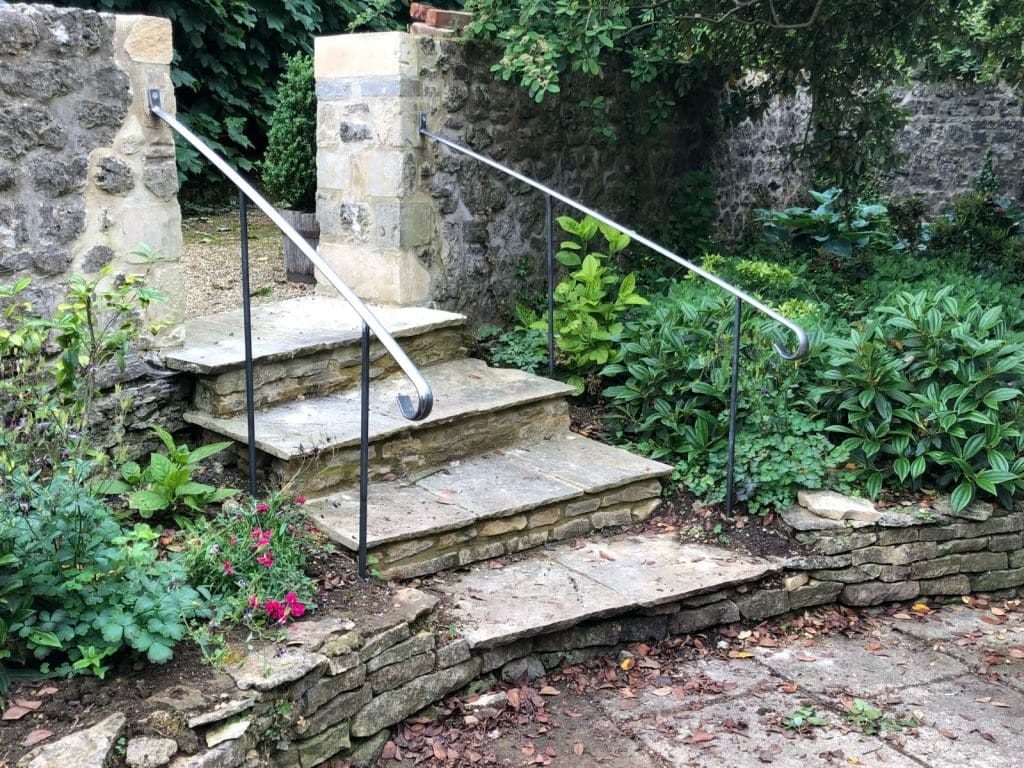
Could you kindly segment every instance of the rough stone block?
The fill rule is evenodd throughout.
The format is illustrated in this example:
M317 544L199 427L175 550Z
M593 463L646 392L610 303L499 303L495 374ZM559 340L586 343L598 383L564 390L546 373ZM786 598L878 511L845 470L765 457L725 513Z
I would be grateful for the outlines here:
M961 538L971 538L967 536L958 536L958 533L956 524L940 525L928 526L921 529L920 534L920 541L924 542L928 541L941 542Z
M344 692L353 690L363 685L366 679L366 670L362 664L332 676L324 677L302 694L300 698L300 714L310 714L314 712L326 702Z
M583 518L577 518L555 526L552 530L550 538L554 541L559 541L564 539L577 537L586 535L591 529L591 525L589 519Z
M606 509L602 509L594 513L590 517L592 528L597 529L630 524L633 520L631 507L627 505Z
M471 651L468 641L464 639L460 638L451 643L437 648L435 652L436 664L439 669L446 668L470 659Z
M123 48L134 63L144 64L170 65L173 57L172 38L172 26L169 19L147 16L136 16L132 17L118 16L116 22L120 30L127 27L128 31Z
M920 539L920 529L917 527L909 527L905 528L889 528L878 531L876 544L880 546L885 546L915 542Z
M525 657L512 660L501 667L500 677L503 681L513 683L524 679L533 681L545 675L545 666L539 655L531 654Z
M317 37L314 44L314 72L317 83L335 77L353 77L399 75L405 74L416 61L413 39L410 35L400 32L383 32L366 34Z
M601 505L600 499L596 498L588 498L577 501L573 501L566 504L565 509L565 515L568 517L589 513L597 510Z
M549 531L531 531L522 534L508 537L505 540L505 548L508 553L513 553L536 547L545 543L548 539L549 535Z
M310 737L318 734L330 727L350 718L360 709L371 701L373 695L371 685L367 683L357 690L337 694L329 698L313 713L300 717L294 727L295 731L299 736Z
M391 690L433 670L435 666L435 658L433 653L425 653L407 659L398 663L383 667L367 676L375 694Z
M907 566L900 566L869 563L858 567L871 579L887 582L903 581L909 578L911 574L911 569Z
M460 664L418 678L401 687L381 694L359 711L351 721L351 734L358 737L366 737L392 725L426 706L452 690L466 684L481 673L481 663L479 659L471 659Z
M813 578L824 582L833 581L845 583L855 583L870 580L871 576L866 572L862 566L852 566L852 567L841 569L824 569L810 570L809 575Z
M493 648L484 649L480 656L482 672L488 672L504 665L513 659L528 655L533 650L533 638L526 638L514 642Z
M873 503L868 500L844 495L831 491L819 491L799 490L797 496L798 503L815 516L832 520L855 520L869 522L875 522L880 516Z
M397 644L409 639L411 634L408 624L404 622L366 639L359 651L360 660L365 662Z
M938 542L937 547L937 553L940 557L952 554L959 554L987 549L989 539L985 537L973 539L955 539Z
M844 585L839 582L813 581L790 592L789 601L791 610L797 610L830 603L836 600Z
M1006 570L975 574L970 575L971 592L988 592L1011 589L1024 585L1024 567Z
M1010 534L994 535L989 538L988 543L987 550L991 552L1007 552L1019 549L1024 546L1024 542L1020 533L1012 533Z
M961 572L973 572L1002 570L1008 568L1008 558L1006 552L1001 551L999 552L981 552L969 553L962 555Z
M919 579L932 579L947 575L960 573L963 555L954 554L925 561L920 561L912 564L910 570L912 578Z
M876 605L883 602L908 600L918 596L920 592L920 584L916 581L909 582L885 583L874 582L858 584L848 584L844 586L840 594L840 602L847 605L856 606Z
M554 506L531 513L528 518L529 527L538 527L552 525L557 522L562 518L562 511L560 507Z
M740 620L740 612L736 604L730 600L724 600L698 608L683 609L669 617L669 632L674 635L695 633L714 626L736 622Z
M620 636L622 630L621 623L617 621L608 621L586 626L581 626L553 633L536 638L534 642L534 650L540 652L575 649L584 647L602 645L613 645L619 642Z
M371 673L383 667L403 662L413 656L424 654L434 649L435 639L431 633L423 632L418 634L367 660L366 665L367 672Z
M789 593L784 589L758 589L744 594L739 594L733 599L742 617L746 619L757 620L777 616L788 612L790 608Z
M833 555L850 552L874 544L877 540L877 534L869 531L857 531L859 532L828 534L816 534L800 533L796 534L797 540L807 545L815 554L826 555Z
M296 747L302 768L313 768L320 765L339 752L351 747L349 722L343 722L337 725L325 730L316 736L296 742Z
M1024 567L1024 549L1019 549L1009 554L1009 560L1008 564L1011 569Z
M362 642L359 633L355 631L351 631L328 639L322 644L318 650L325 655L330 656L344 656L359 648ZM346 667L338 671L344 671L350 667Z
M970 593L971 585L969 577L964 574L956 574L934 579L921 579L920 584L920 594L928 596L935 595L965 595Z
M937 545L933 542L921 541L907 544L884 547L875 546L863 548L853 553L853 564L858 565L869 563L896 565L906 565L918 561L933 558L937 555Z
M487 543L479 544L462 548L458 552L458 565L466 565L475 562L499 557L505 554L505 547L502 541L493 541Z
M619 637L619 642L661 641L668 636L668 615L651 615L649 616L630 616L620 620L621 630Z
M661 483L655 479L632 484L628 486L603 494L600 501L601 506L605 507L626 502L635 502L660 496L662 489Z
M631 505L631 517L633 522L641 522L647 520L661 505L661 498L654 498L644 501L636 502Z
M498 536L523 530L528 526L528 518L524 515L516 515L511 517L497 518L481 523L478 527L478 536L483 537Z

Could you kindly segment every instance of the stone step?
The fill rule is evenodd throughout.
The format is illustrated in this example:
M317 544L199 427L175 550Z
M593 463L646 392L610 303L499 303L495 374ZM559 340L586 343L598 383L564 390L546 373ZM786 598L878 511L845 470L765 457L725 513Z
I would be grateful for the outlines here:
M310 395L332 393L359 383L361 321L345 300L322 296L304 296L252 309L255 396L257 408ZM183 325L185 345L164 352L166 368L198 375L193 407L219 417L240 413L245 409L244 347L242 314L241 309L188 321ZM374 311L418 367L464 356L466 352L462 315L419 307L373 306ZM376 378L398 369L390 355L374 340L371 347L371 377Z
M479 360L464 358L426 367L421 370L434 391L434 407L428 418L414 423L403 418L396 403L398 394L414 395L411 384L399 373L375 381L371 387L369 423L372 477L379 478L389 474L404 476L525 440L553 435L568 430L569 418L565 397L573 391L568 385L513 369L492 369ZM292 487L310 497L357 479L359 454L359 388L277 404L257 411L255 422L256 444L275 481L292 481ZM202 411L187 411L184 420L243 444L247 441L245 415L218 417Z
M410 578L583 535L592 530L644 520L658 506L661 489L660 478L670 473L673 468L566 431L553 437L521 443L466 460L457 460L405 482L376 482L368 489L368 548L382 577ZM358 487L310 503L306 511L327 537L354 551L358 545Z
M495 648L574 627L591 620L639 612L660 615L678 613L681 607L702 602L693 598L751 582L782 569L782 562L743 555L710 546L682 543L672 534L654 534L588 541L581 546L564 543L534 551L521 560L496 569L481 563L464 572L451 574L444 581L436 577L431 586L444 594L448 609L446 617L473 649ZM590 645L615 644L616 638L605 644L599 637Z

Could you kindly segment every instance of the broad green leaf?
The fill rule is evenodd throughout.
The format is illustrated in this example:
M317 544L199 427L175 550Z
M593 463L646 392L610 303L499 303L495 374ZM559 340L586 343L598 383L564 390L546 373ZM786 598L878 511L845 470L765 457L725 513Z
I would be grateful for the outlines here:
M954 513L959 513L969 505L974 497L974 487L968 482L964 482L957 486L951 494L951 505Z

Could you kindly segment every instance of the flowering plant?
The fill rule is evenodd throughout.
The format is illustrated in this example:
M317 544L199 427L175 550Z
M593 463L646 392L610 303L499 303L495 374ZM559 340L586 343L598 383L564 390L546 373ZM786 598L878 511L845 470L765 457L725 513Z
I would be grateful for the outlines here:
M273 623L282 624L300 617L314 607L315 585L304 569L313 530L297 511L305 499L276 493L265 501L226 506L211 517L191 520L185 532L186 546L181 558L189 574L190 582L207 590L216 604L217 619L228 622L243 621L248 624Z

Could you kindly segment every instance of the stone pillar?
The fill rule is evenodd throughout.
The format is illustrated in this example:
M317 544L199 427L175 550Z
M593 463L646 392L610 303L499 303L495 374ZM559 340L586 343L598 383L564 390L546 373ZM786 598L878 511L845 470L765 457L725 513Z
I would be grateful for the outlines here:
M326 37L315 40L315 75L318 100L317 141L318 190L317 215L321 230L319 253L358 295L372 301L409 305L428 303L431 296L430 260L435 257L436 223L432 201L416 187L420 87L416 39L407 33L389 32ZM318 290L333 291L323 275L317 274Z
M74 8L0 3L0 282L14 282L23 276L31 279L30 294L40 312L50 311L63 296L71 273L93 277L110 264L112 281L119 275L144 275L168 300L154 304L148 320L173 324L181 319L184 282L179 263L182 245L174 146L169 130L148 117L145 105L147 87L159 87L165 95L165 105L173 109L171 26L168 20L142 16L119 16ZM144 244L151 255L143 255L139 247Z

